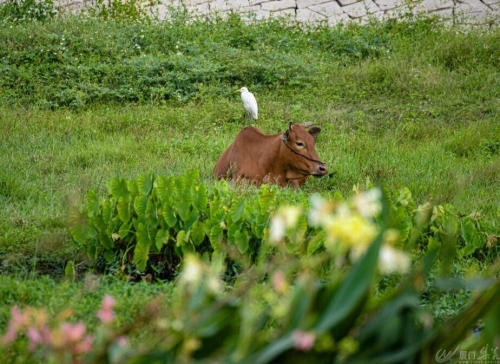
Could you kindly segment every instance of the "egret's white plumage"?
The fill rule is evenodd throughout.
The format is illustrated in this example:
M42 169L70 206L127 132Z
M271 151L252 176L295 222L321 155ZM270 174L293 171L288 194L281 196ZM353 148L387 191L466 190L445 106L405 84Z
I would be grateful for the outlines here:
M236 91L241 93L241 98L243 102L244 107L249 116L250 122L250 126L252 122L252 120L257 120L258 118L258 109L257 102L254 96L245 86L240 89Z

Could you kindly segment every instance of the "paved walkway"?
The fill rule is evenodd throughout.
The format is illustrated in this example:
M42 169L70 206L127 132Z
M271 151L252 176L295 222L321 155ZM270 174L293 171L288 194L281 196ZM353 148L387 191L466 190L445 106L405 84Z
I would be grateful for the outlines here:
M300 22L325 22L331 25L347 21L367 21L370 17L383 18L394 18L399 14L407 12L436 15L455 23L487 24L496 26L500 25L500 0L160 0L159 5L151 6L151 11L161 19L168 17L170 7L185 7L190 11L197 14L206 14L216 12L223 13L233 11L248 15L249 19L254 19L258 20L272 16L287 16ZM62 11L76 12L86 4L91 5L93 0L55 0L54 4ZM7 0L0 0L1 4Z

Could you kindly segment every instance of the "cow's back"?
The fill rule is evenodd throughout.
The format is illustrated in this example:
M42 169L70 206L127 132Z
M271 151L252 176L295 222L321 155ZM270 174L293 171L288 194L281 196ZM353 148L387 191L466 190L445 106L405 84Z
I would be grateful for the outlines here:
M251 126L245 128L236 136L235 140L222 155L214 168L214 175L219 178L229 178L236 179L240 177L244 177L253 180L262 180L267 174L269 156L272 155L272 150L275 144L275 140L280 137L276 135L265 135L259 130Z
M213 172L214 176L220 179L231 177L230 173L231 159L233 143L226 150L219 159L214 168Z

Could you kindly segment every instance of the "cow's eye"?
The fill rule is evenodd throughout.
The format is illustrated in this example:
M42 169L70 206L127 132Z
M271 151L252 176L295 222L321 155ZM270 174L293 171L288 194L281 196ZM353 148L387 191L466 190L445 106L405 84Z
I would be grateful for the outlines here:
M305 147L304 146L304 143L297 141L299 142L294 143L297 144L295 145L301 148Z

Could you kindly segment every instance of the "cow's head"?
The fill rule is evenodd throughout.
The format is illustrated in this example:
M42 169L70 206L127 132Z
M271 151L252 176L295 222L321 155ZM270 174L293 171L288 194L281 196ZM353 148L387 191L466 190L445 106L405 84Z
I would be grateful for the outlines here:
M282 141L290 152L287 156L287 162L292 169L299 174L306 176L312 175L318 177L324 176L328 171L328 167L319 159L314 146L316 136L320 133L321 129L318 127L313 127L308 130L306 129L313 125L313 123L296 124L292 125L290 121L288 128L281 136Z

